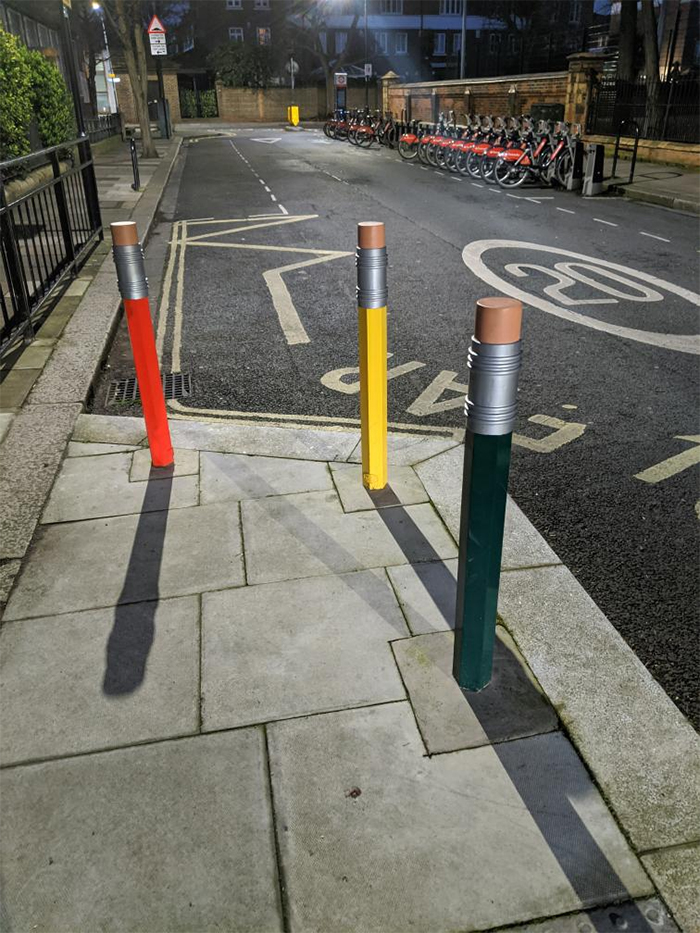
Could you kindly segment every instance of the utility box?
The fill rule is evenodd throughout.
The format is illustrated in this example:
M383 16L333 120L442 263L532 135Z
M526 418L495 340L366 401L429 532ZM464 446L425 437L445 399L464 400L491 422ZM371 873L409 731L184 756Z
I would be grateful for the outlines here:
M295 127L299 125L299 107L296 105L292 105L287 108L287 117L289 124Z
M599 195L604 192L603 178L604 180L604 167L605 149L602 144L589 144L587 148L587 153L584 174L582 194L585 197L589 197Z

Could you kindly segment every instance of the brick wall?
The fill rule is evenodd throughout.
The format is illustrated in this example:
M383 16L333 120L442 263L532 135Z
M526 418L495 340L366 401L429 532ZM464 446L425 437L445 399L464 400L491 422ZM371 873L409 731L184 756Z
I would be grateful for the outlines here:
M288 107L291 101L291 92L289 88L270 88L262 90L256 90L244 88L229 88L217 83L217 91L220 118L227 122L276 122L286 120ZM300 120L311 120L326 116L325 90L324 86L296 88L295 93L295 103L300 107ZM365 87L348 87L347 94L347 107L352 108L365 107ZM379 91L377 87L370 86L369 105L372 110L378 108Z
M462 81L424 82L413 84L393 84L388 91L388 109L398 117L407 105L407 99L410 95L412 118L431 122L434 112L454 110L459 121L461 114L471 113L492 114L519 114L528 113L534 104L566 104L568 71L545 74L508 76L501 78L467 79Z
M124 122L132 124L136 123L137 119L130 79L128 74L124 72L119 74L120 80L116 86L118 106ZM165 95L170 107L171 123L181 122L181 115L179 99L177 74L163 74L163 80ZM153 81L157 80L157 75L149 74L149 80Z

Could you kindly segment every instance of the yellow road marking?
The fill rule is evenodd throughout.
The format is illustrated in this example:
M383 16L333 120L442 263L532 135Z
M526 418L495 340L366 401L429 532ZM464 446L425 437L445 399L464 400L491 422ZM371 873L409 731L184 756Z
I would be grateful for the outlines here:
M554 429L553 433L544 438L536 439L515 433L513 435L512 444L541 453L550 453L583 435L586 425L572 422L566 422L554 417L542 414L535 414L528 419L529 422L546 426Z
M156 342L157 354L159 361L162 362L162 355L168 320L170 296L173 272L178 250L178 241L180 229L180 222L176 222L173 226L173 236L171 241L170 252L163 285L162 300L159 307Z
M660 482L700 462L700 440L700 435L692 435L690 436L675 436L675 439L686 441L696 445L653 466L635 475L635 478L651 484Z

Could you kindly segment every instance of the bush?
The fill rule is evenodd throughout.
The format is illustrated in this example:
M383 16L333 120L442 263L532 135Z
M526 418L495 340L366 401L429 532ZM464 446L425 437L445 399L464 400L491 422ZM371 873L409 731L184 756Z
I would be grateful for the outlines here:
M31 152L28 131L33 114L32 76L28 58L28 52L20 40L0 28L0 161L25 155Z
M223 84L228 87L243 87L264 88L269 85L272 74L272 61L270 49L264 46L251 46L241 43L234 43L218 47L209 57L209 63L218 74Z
M35 119L42 146L47 147L59 145L76 136L76 129L72 98L58 68L37 51L29 51L18 38L0 29L0 161L30 154L31 148L29 133L31 122Z
M55 146L74 138L77 134L72 98L58 69L39 52L26 52L30 63L32 78L32 90L38 130L44 147Z

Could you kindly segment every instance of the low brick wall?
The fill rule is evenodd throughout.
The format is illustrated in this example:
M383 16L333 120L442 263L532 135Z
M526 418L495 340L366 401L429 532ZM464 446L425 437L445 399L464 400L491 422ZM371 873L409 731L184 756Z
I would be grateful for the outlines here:
M217 93L219 108L219 117L226 122L277 122L286 120L288 107L291 101L291 88L252 89L233 87L225 87L217 82ZM296 88L294 99L300 110L301 121L326 117L326 99L324 86ZM347 88L347 104L349 108L363 107L365 103L365 92L362 86ZM370 86L369 105L372 110L378 107L379 92L376 87Z
M675 142L640 139L638 149L637 158L642 161L654 162L682 166L696 169L700 168L700 145ZM613 156L616 138L608 136L591 135L583 137L586 143L596 143L605 145L606 155ZM620 144L627 148L633 146L634 142L633 138L622 138ZM626 151L619 154L621 158L631 158L631 153ZM698 178L700 184L700 172Z
M393 85L387 92L388 110L398 116L408 105L407 101L410 96L411 118L428 121L433 120L435 112L454 110L458 120L461 114L476 113L500 115L505 114L517 115L528 112L535 104L566 104L568 71L535 75L520 75L491 78Z

